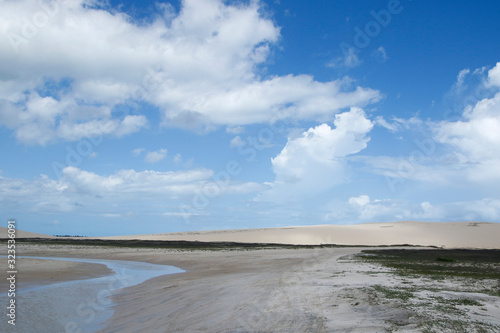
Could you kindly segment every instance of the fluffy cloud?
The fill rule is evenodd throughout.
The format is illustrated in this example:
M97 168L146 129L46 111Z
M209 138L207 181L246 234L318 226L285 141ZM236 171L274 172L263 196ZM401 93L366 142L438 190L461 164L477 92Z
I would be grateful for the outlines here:
M356 86L349 80L319 82L307 75L292 75L261 78L258 74L258 67L265 64L271 48L280 40L280 29L269 19L260 14L262 9L257 1L246 4L226 4L219 0L183 0L180 12L176 13L167 5L148 23L139 23L125 13L106 9L105 3L97 0L76 0L39 2L35 0L2 1L0 15L0 47L3 51L0 55L0 123L14 130L19 141L34 144L46 144L58 139L77 140L85 136L100 134L121 136L138 131L147 126L147 118L140 114L141 103L146 102L159 108L165 125L199 130L221 125L235 126L272 121L277 111L297 119L312 119L327 118L344 108L371 103L381 99L377 91Z
M499 87L500 87L500 62L498 62L495 67L490 70L488 74L489 78L489 83L494 86Z
M133 207L140 207L142 202L147 201L151 210L159 215L163 214L166 207L173 209L184 207L187 203L191 203L191 209L198 213L205 213L191 202L201 196L206 200L222 195L254 193L263 189L262 185L249 182L245 183L233 181L226 181L225 177L220 177L211 170L203 169L196 169L185 171L171 171L167 172L149 171L121 170L111 175L101 175L74 167L66 167L63 171L63 176L57 181L44 176L33 180L16 179L0 177L0 207L5 209L14 207L18 211L26 211L50 213L55 212L68 212L83 208L90 214L113 210L117 210L119 214L128 211Z
M345 168L346 164L345 157L357 153L365 148L370 139L367 135L373 127L373 123L367 119L363 110L359 108L353 108L349 111L336 115L334 122L335 128L330 127L327 123L309 129L297 138L289 138L285 147L272 161L273 171L277 175L271 190L262 194L259 199L264 200L274 200L280 198L287 198L300 197L314 193L319 193L345 181L347 177Z
M461 120L453 122L446 121L433 125L434 136L435 140L439 143L447 144L453 148L459 168L464 172L467 179L474 181L483 181L500 180L500 175L497 170L500 170L500 92L497 91L494 96L480 100L476 103L465 108ZM486 84L499 87L500 62L495 67L488 72L488 81Z
M500 181L500 112L500 86L497 82L500 75L500 62L488 72L484 67L473 71L467 69L460 72L447 98L454 98L462 108L459 115L443 121L433 122L425 122L418 118L414 117L407 120L395 118L390 123L380 116L375 119L375 123L392 132L418 128L421 134L427 135L427 138L414 139L406 157L380 156L357 156L356 160L368 164L367 170L387 177L388 182L391 187L404 180L411 180L439 185L454 186L458 184L462 186L466 183L470 186L480 186L483 191L488 188L498 186Z
M492 198L486 198L479 200L452 202L440 204L432 204L426 201L420 203L407 201L398 199L379 199L371 200L369 196L365 195L360 195L362 196L349 198L347 203L333 206L331 212L326 214L324 218L327 221L343 222L347 221L380 222L410 220L425 221L488 221L495 222L500 220L500 200Z

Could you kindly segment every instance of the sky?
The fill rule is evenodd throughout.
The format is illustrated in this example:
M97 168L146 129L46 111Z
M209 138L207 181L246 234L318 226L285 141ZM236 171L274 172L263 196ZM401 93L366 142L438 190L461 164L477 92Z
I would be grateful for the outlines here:
M256 1L185 0L172 2L99 0L0 0L0 220L16 219L20 229L54 235L101 236L203 230L400 221L500 221L500 37L499 2L399 0L371 1L304 1L268 0Z

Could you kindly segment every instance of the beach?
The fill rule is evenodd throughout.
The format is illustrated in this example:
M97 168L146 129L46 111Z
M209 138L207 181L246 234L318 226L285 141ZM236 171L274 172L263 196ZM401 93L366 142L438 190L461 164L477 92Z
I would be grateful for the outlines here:
M49 247L34 245L24 248L27 255L41 255L104 258L139 261L172 265L184 269L184 273L156 277L141 284L123 289L113 295L113 313L97 332L284 332L384 332L395 322L400 322L404 332L421 332L422 318L411 311L401 307L400 300L383 297L381 303L373 304L371 290L382 287L398 290L412 286L423 293L417 297L419 302L434 302L436 297L472 297L482 303L481 310L473 308L471 313L482 312L476 317L490 325L500 325L500 298L467 291L457 292L461 285L453 282L440 282L436 286L423 278L402 278L379 266L352 260L352 256L367 248L276 249L222 251L185 251L158 249L112 249L100 247L89 247L84 250L69 246ZM455 294L451 295L446 291L427 292L421 285L428 285L430 289L455 290ZM425 316L443 317L437 311Z
M424 326L467 322L472 331L482 329L493 333L500 328L500 297L490 291L500 287L497 279L465 280L461 278L433 278L422 275L398 274L393 269L358 258L361 251L380 247L330 246L306 248L281 247L268 245L254 248L233 247L204 249L186 249L47 244L39 244L35 241L18 245L18 253L22 256L85 258L138 262L173 266L186 271L182 273L157 276L137 285L123 287L110 294L112 313L95 328L97 332L372 332L398 331L405 332L421 332ZM414 242L432 247L414 247L386 246L381 249L414 249L420 251L435 251L438 244L451 246L450 239L454 231L457 235L455 242L460 247L478 250L483 240L488 248L498 249L498 232L497 224L454 223L438 225L442 234L434 234L433 244L423 243L436 230L426 224L367 224L357 237L348 238L348 231L344 240L352 245L382 241L376 230L414 230L399 233L396 243L407 244ZM97 264L50 261L43 270L37 271L41 264L34 259L24 259L22 270L34 281L52 279L59 281L78 278L89 279L100 274L109 274L105 267ZM235 236L232 241L242 241L241 234L251 235L245 241L254 243L256 235L262 235L261 243L270 242L268 229L189 233L182 234L186 240L206 235L212 240L225 241L228 234ZM300 227L282 229L281 239L277 229L270 230L275 243L294 243L289 240ZM325 238L325 226L304 228L304 237L311 239L312 229L317 231L316 239ZM178 233L167 236L157 234L158 238L181 238ZM453 332L453 327L436 330ZM475 237L462 237L467 232ZM441 309L454 309L443 314ZM417 225L423 230L415 231Z

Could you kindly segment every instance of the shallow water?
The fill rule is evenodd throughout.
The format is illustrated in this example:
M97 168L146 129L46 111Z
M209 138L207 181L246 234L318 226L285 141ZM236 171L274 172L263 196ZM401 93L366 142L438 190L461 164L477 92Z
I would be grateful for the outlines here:
M62 282L16 291L16 326L7 323L6 309L9 299L6 293L0 294L0 303L4 309L0 325L0 332L36 332L87 333L94 332L102 327L103 322L113 314L112 307L111 295L119 289L139 284L158 276L185 272L177 267L130 261L93 259L71 258L35 257L23 257L37 259L70 261L103 264L115 272L115 274L97 278Z

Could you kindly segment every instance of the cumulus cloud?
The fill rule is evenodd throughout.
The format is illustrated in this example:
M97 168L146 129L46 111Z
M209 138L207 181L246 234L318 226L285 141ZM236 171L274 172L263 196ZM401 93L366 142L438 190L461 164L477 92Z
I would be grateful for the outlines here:
M444 121L433 125L434 138L437 142L448 145L453 148L458 166L464 172L467 179L474 181L483 181L500 180L500 175L497 170L500 170L500 91L498 91L490 98L485 98L478 101L473 105L467 106L462 115L462 119L455 121ZM488 84L496 85L500 70L500 62L495 67L488 72Z
M283 112L290 118L309 120L329 117L345 108L364 105L378 101L381 97L378 91L354 85L350 80L320 82L307 75L294 75L263 77L258 76L258 67L265 64L272 48L280 41L280 29L270 19L261 14L263 10L258 1L247 4L227 4L219 0L184 0L178 14L166 6L148 22L139 22L125 13L110 9L99 1L76 0L39 2L35 0L3 1L0 13L0 30L4 38L0 38L0 107L2 111L0 123L12 129L19 141L32 144L47 144L56 140L77 140L85 136L106 135L122 136L144 129L148 123L146 116L141 114L141 103L148 103L157 107L161 112L163 125L199 130L207 130L223 124L235 129L242 125L272 121L274 113Z
M494 85L492 86L500 87L500 62L498 62L495 67L490 70L488 74L489 82L489 84Z
M449 202L438 204L433 204L427 201L419 202L414 202L398 199L379 199L371 200L369 196L365 195L357 197L352 197L348 199L347 203L334 205L330 212L324 216L324 220L332 222L335 221L341 222L345 221L380 222L412 220L417 221L489 221L494 222L500 220L500 200L492 198L485 198L478 200Z
M462 108L460 113L443 121L424 121L416 117L408 119L393 118L391 123L380 116L373 121L393 133L416 128L427 137L414 139L407 156L357 156L355 160L366 164L369 171L386 177L390 186L394 191L394 186L404 180L410 180L449 186L463 185L474 186L479 186L483 189L498 186L500 181L500 114L500 85L496 85L500 69L500 63L488 71L484 68L480 68L473 71L468 69L461 71L446 98L454 97Z
M364 206L370 202L370 200L369 196L365 195L361 195L358 197L352 197L348 200L349 204L353 205Z
M17 211L25 211L51 213L64 212L70 212L80 209L85 209L87 213L104 213L121 214L126 212L143 201L147 201L152 213L164 214L166 205L173 209L192 202L195 196L212 190L217 186L217 195L254 193L262 189L262 185L250 182L231 182L217 181L213 179L216 175L212 170L204 169L195 169L184 171L171 171L163 172L148 170L144 171L126 170L120 170L110 175L103 175L73 167L67 167L62 171L63 175L58 181L45 176L30 180L0 177L0 208L4 209L13 208ZM119 212L108 212L114 208Z
M326 124L322 124L302 133L299 137L289 138L287 144L279 154L271 160L276 179L271 185L272 189L262 194L258 199L263 200L273 200L284 198L300 197L314 193L319 193L340 183L345 182L347 178L345 157L357 153L365 148L370 139L367 135L373 127L373 123L367 119L363 110L359 108L353 108L349 111L336 115L334 122L335 129Z

